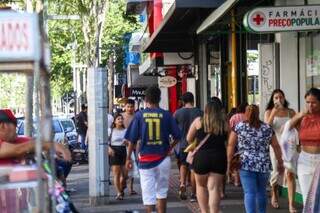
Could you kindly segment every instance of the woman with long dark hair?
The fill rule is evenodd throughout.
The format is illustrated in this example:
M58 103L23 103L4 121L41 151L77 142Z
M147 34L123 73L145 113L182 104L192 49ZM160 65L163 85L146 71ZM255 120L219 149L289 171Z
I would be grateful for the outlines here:
M114 116L114 120L110 132L108 152L109 156L110 156L109 161L112 171L114 178L114 185L117 191L117 194L116 199L118 200L122 200L124 195L123 191L123 187L125 182L125 165L127 153L126 148L125 140L124 138L126 131L123 121L123 116L119 113Z
M280 141L281 136L285 123L289 120L295 115L295 110L288 108L289 104L285 97L285 95L283 91L279 89L275 89L272 93L266 108L264 119L266 123L272 127L274 131L278 141ZM271 189L271 205L275 208L279 208L278 199L278 184L283 180L280 180L280 176L277 170L277 161L273 150L271 146L270 150L270 154L272 165L272 169L270 181ZM288 166L286 161L286 168L285 176L288 187L289 212L292 213L298 212L297 211L294 206L294 198L296 185L295 184L295 175L296 171L295 171L293 166Z
M240 177L245 196L244 197L245 208L247 213L252 213L257 212L257 203L258 205L258 212L262 213L266 213L267 198L266 187L267 189L267 184L271 167L271 162L269 152L270 144L273 148L279 164L278 165L279 172L283 172L283 164L280 147L272 129L269 125L259 120L259 108L255 105L250 105L246 107L245 116L245 121L238 123L234 129L230 132L228 147L228 173L233 172L230 171L231 161L234 154L235 146L238 145L240 156L241 165L240 170Z
M221 100L214 96L206 106L203 117L199 117L194 120L189 129L187 136L187 140L190 144L196 138L198 142L207 139L195 155L192 166L195 173L197 198L202 213L218 213L220 204L220 192L222 191L223 181L227 168L227 160L225 143L227 139L228 127L226 116Z
M302 194L304 204L306 204L307 200L311 200L315 199L307 196L310 191L311 183L317 167L320 163L320 90L316 88L311 88L305 95L306 106L304 111L298 113L292 118L291 123L291 128L297 127L299 131L299 137L301 149L298 160L297 165L297 169L298 179ZM308 202L308 206L304 206L309 208L316 203ZM317 182L320 180L314 180ZM318 212L317 210L312 212ZM313 189L311 192L315 190Z

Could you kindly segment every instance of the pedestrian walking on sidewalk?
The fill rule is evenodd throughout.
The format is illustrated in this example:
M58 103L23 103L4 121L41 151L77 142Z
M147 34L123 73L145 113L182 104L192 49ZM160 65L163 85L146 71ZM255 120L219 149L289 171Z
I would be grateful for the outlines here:
M86 140L88 125L88 124L87 105L83 104L81 106L81 111L76 117L76 126L78 134L78 141L80 144L81 149L87 150Z
M279 89L275 89L272 93L269 101L267 105L265 114L264 119L266 123L270 125L273 129L277 138L279 143L284 127L285 123L289 120L295 115L295 110L288 108L289 102L285 99L285 95L283 91ZM272 170L270 179L271 191L271 204L273 208L279 208L279 204L278 201L279 197L278 192L278 185L283 183L282 178L279 174L277 168L278 163L273 150L270 146L270 154L272 166ZM292 213L296 213L297 211L294 206L294 198L296 189L295 180L295 176L296 171L292 171L288 167L285 172L285 178L288 186L288 190L289 212Z
M107 131L110 133L109 140L108 155L110 156L109 159L109 163L112 169L114 185L117 191L116 199L119 200L123 200L124 194L123 189L124 191L123 187L125 183L125 163L127 154L126 147L125 139L124 138L126 131L125 127L123 123L123 116L120 114L116 114L114 117L114 121L112 125L111 130Z
M197 198L202 213L218 213L220 206L220 194L222 190L223 182L227 169L227 160L225 143L227 139L228 127L226 116L221 100L214 96L206 106L203 117L196 118L191 125L187 137L187 142L192 143L195 139L203 145L198 150L194 156L192 166L195 173Z
M135 176L137 179L139 175L138 175L136 159L136 154L135 149L134 149L131 155L131 158L133 162L133 167L131 170L125 169L125 179L128 180L128 186L129 195L136 195L137 193L133 188L134 180ZM135 101L132 99L127 99L125 103L124 110L124 111L122 114L122 115L124 119L124 124L125 128L128 128L130 124L134 117L135 113ZM124 188L126 188L127 186L127 181L125 181L124 184Z
M145 95L146 109L143 110L136 113L128 129L125 137L129 142L127 161L126 164L127 168L131 168L132 166L131 154L136 143L140 139L140 147L138 151L138 162L143 203L146 207L147 213L155 212L157 207L157 213L166 213L166 205L171 165L171 161L169 155L172 149L178 142L181 138L181 134L178 126L175 120L170 113L171 112L159 108L159 104L161 95L161 91L158 87L152 86L146 90ZM173 138L173 142L170 145L170 134Z
M183 107L179 109L175 112L174 116L178 124L182 134L182 138L179 144L179 149L177 155L178 161L180 162L180 166L179 170L180 174L180 183L179 196L181 200L187 200L186 182L188 174L191 173L190 179L192 191L190 199L192 201L196 201L196 187L194 179L194 173L191 165L188 164L186 160L188 154L184 151L188 144L186 138L189 128L194 120L196 118L202 116L202 111L194 106L194 95L190 92L186 92L182 97Z
M300 186L304 204L304 211L307 212L305 208L313 206L318 203L314 203L315 197L312 197L312 193L309 193L316 190L317 193L318 188L312 188L319 184L319 179L314 181L314 186L311 185L314 174L319 172L315 170L320 163L320 90L316 88L312 88L305 94L306 107L304 111L298 113L292 118L291 123L291 128L298 127L299 131L299 136L301 148L297 164L297 171L299 184ZM308 206L305 205L308 200Z
M246 107L245 117L245 121L237 124L230 134L228 145L228 173L233 172L230 171L231 161L234 155L235 146L238 145L240 156L241 167L240 168L240 177L245 196L244 197L245 208L247 213L253 213L257 212L257 203L258 205L258 213L265 213L267 204L267 194L266 190L271 168L271 163L269 151L270 144L271 145L275 153L276 158L278 162L278 172L281 174L284 170L280 147L273 130L270 126L259 119L259 108L255 105L250 105Z
M241 103L236 109L236 113L232 116L231 117L229 121L228 120L230 129L234 129L237 124L245 120L245 111L248 104L247 102L243 102L245 103ZM231 177L228 178L230 179L232 176L233 182L233 184L236 186L240 186L241 183L240 182L239 170L232 171ZM235 152L237 152L238 147L235 147Z

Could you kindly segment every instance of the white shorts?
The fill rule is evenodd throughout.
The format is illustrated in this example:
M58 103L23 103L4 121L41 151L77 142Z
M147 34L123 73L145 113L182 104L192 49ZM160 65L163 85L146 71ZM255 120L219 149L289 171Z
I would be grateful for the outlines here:
M159 165L153 168L149 169L139 169L140 177L140 181L142 192L143 205L156 205L157 201L157 199L163 199L167 198L168 189L169 183L170 172L171 166L171 162L170 157L166 157Z

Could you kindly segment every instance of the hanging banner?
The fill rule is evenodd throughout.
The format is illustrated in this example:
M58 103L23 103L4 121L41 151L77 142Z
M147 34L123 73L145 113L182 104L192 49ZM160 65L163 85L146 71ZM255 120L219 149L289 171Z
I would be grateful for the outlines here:
M9 12L0 12L0 62L15 62L32 61L36 61L40 60L40 35L38 18L36 14L27 13Z
M243 23L248 31L257 32L271 32L294 31L301 31L320 30L320 5L314 5L312 6L292 6L288 7L284 6L280 7L274 7L256 8L250 11L244 16Z

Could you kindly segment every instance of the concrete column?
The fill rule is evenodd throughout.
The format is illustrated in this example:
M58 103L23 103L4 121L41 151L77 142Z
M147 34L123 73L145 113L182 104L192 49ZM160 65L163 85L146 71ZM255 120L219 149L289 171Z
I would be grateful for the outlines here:
M298 51L298 47L297 32L287 32L285 33L280 33L275 37L280 44L280 87L284 92L288 101L289 101L290 105L294 110L298 110L299 100L298 93L299 95L299 89L298 84L299 80L298 75L298 54L297 49Z
M202 41L200 41L198 45L198 50L199 58L198 56L199 66L198 73L199 79L198 83L200 84L200 105L201 109L205 109L204 108L207 103L208 99L208 70L207 55L207 51L206 44Z
M88 87L87 91L88 107L88 114L89 158L89 188L90 204L93 206L107 204L109 201L108 194L109 196L109 166L107 154L107 130L108 132L107 123L107 108L108 104L107 99L107 73L106 69L100 68L90 68L88 71Z

